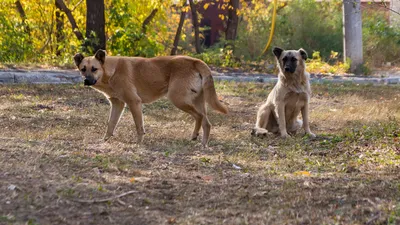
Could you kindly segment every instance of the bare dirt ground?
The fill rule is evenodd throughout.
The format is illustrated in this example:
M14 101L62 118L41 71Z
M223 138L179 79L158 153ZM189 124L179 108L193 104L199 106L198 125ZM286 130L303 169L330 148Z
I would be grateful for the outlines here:
M319 136L315 139L304 137L302 132L284 141L272 135L261 139L250 136L258 108L273 86L248 83L217 83L218 92L224 102L229 105L230 114L226 116L209 110L209 118L213 125L209 149L203 149L197 141L188 141L195 123L191 117L175 108L165 98L144 107L146 134L144 143L140 145L135 144L134 124L130 112L125 112L114 137L105 144L101 139L105 130L109 107L107 101L100 93L79 85L22 85L0 86L0 224L248 224L400 224L400 102L400 86L313 85L313 96L311 104L311 129Z

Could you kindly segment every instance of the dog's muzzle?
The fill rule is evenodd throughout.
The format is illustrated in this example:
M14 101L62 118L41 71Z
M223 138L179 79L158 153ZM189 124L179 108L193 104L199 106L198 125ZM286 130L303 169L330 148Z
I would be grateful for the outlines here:
M84 81L84 85L89 86L96 84L97 81L93 78L87 77Z
M285 73L286 72L294 73L296 69L295 67L291 67L287 66L283 69L285 69Z

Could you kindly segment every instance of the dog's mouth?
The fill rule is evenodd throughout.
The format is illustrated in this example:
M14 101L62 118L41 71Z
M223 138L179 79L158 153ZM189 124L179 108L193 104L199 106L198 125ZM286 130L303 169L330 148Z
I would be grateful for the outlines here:
M97 80L93 79L89 79L87 77L84 81L84 85L87 86L91 86L96 84Z

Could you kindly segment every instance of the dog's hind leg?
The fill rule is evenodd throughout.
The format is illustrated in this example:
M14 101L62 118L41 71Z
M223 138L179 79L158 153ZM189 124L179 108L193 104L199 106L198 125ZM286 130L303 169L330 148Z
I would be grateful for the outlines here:
M171 82L169 88L168 97L173 104L178 108L185 112L189 113L194 117L195 121L195 127L192 134L191 139L196 140L198 136L200 128L201 126L203 129L203 134L202 145L205 146L207 145L211 128L211 125L207 117L206 112L204 95L200 87L182 87L180 79L175 81ZM196 83L195 79L193 82ZM201 84L200 82L197 83Z
M288 133L292 134L292 135L296 134L297 131L301 128L303 124L302 120L296 119L295 119L289 123L288 121L288 128L287 126Z
M123 111L125 104L124 102L116 98L110 98L109 100L111 104L110 117L109 115L108 125L106 133L104 137L105 142L106 141L112 136L113 136L115 128L118 123Z

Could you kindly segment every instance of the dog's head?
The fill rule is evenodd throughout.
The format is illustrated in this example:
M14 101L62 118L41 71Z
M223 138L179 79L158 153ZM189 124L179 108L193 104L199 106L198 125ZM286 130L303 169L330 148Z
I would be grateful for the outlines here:
M95 85L98 80L103 76L104 72L103 65L105 61L106 53L104 50L98 50L93 57L84 57L83 54L79 53L75 54L74 59L74 61L84 79L84 85L89 85L87 86Z
M284 50L278 47L273 47L273 52L278 62L280 71L285 74L291 74L295 73L297 69L299 69L304 70L305 66L305 61L308 57L306 52L305 50L301 48L298 50Z

